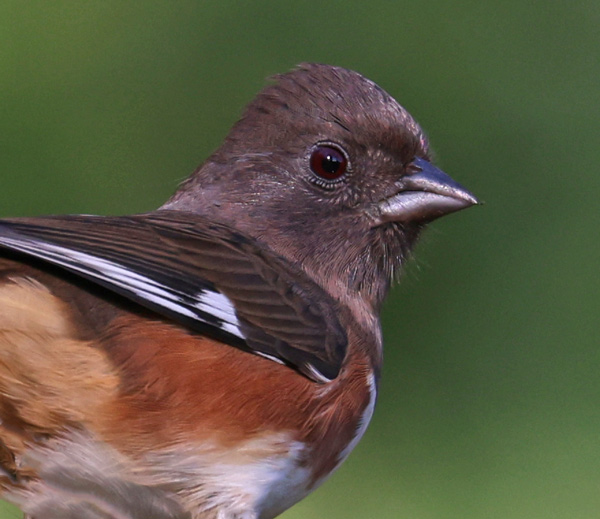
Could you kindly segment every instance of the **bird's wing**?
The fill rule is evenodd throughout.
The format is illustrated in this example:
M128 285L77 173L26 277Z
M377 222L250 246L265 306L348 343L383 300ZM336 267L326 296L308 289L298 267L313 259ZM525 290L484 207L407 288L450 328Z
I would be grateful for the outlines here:
M337 377L346 352L347 338L337 316L337 304L325 291L284 260L254 240L230 228L193 214L175 211L158 211L153 213L121 217L88 216L84 215L0 220L0 247L56 265L182 324L196 332L208 335L230 344L291 366L318 383Z

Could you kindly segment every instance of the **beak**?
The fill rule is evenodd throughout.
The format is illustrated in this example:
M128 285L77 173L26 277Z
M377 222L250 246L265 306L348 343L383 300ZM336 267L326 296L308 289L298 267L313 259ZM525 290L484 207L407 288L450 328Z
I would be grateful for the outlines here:
M397 194L378 203L376 210L376 220L378 225L388 222L430 221L447 214L478 204L478 200L467 190L429 162L421 158L416 158L412 164L418 169L415 173L407 175L401 179L400 190Z

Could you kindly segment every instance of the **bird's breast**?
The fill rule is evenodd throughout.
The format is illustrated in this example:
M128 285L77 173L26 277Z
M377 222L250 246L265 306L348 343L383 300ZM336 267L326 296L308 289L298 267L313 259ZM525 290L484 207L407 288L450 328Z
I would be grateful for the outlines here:
M111 411L119 428L103 432L122 451L135 455L144 439L149 443L144 450L151 453L148 467L160 467L160 479L172 477L181 484L188 508L231 506L227 503L240 503L243 509L252 509L263 519L274 517L315 489L340 465L362 436L371 417L376 399L374 375L367 358L351 348L349 358L337 379L325 384L318 384L280 364L177 329L166 332L162 323L148 324L142 329L133 325L127 316L114 330L108 351L114 363L124 369L123 377L130 385Z

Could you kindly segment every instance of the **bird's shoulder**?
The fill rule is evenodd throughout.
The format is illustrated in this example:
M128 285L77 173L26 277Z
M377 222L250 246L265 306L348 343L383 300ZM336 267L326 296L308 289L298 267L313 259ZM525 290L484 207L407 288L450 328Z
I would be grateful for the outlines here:
M174 211L159 211L153 213L124 217L70 216L0 220L0 244L5 266L0 272L6 280L28 269L63 298L71 298L79 321L104 322L114 316L114 307L139 307L175 321L194 332L287 365L320 383L338 376L347 351L347 319L343 322L341 305L298 267L285 260L255 240L227 226L197 215ZM83 290L75 290L79 296L70 296L69 284Z

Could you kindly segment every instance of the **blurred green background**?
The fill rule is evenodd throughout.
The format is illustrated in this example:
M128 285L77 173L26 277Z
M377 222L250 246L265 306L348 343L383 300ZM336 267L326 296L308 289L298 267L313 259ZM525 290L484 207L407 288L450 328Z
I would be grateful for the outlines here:
M150 210L160 204L220 141L267 76L287 70L300 61L324 62L353 68L379 83L411 111L429 133L439 165L487 203L436 222L418 247L416 258L385 306L386 360L377 411L368 433L351 458L326 485L284 515L284 519L339 518L476 519L600 518L600 397L598 319L599 205L600 3L589 1L390 1L202 2L38 1L0 3L0 216L79 212L113 214ZM9 507L2 518L20 516Z

